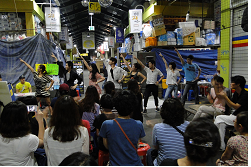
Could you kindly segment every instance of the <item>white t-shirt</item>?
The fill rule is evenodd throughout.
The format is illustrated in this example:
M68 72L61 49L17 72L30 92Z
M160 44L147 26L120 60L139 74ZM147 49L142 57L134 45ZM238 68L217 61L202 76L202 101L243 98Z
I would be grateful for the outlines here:
M171 72L173 71L168 68L165 70L167 71L166 82L167 86L169 84L176 84L177 82L177 77L181 75L180 74L179 71L175 69L173 74L173 72Z
M80 126L79 129L81 133L81 136L74 140L69 142L59 142L58 140L54 140L52 136L53 135L49 135L49 128L46 129L44 135L44 146L47 157L48 166L58 166L64 159L65 158L73 153L78 152L82 152L88 155L89 155L89 135L87 129L84 127ZM54 128L52 127L50 134L53 132Z
M0 166L34 166L35 162L34 153L38 147L39 142L39 138L33 134L29 134L23 137L15 138L4 138L0 133Z
M147 79L146 84L155 84L157 81L157 76L159 75L161 78L163 75L163 74L160 70L155 67L155 69L153 71L149 68L145 66L144 70L146 71L147 75Z

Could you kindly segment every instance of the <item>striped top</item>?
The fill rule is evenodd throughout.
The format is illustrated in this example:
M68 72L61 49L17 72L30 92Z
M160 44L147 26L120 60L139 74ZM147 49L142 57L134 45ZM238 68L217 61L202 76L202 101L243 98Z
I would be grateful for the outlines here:
M100 111L100 107L99 104L95 103L94 106L93 111L91 112L86 112L84 111L82 116L82 120L85 120L89 121L91 129L92 132L95 128L93 125L95 119L100 113L101 115Z
M163 160L167 158L172 159L178 159L182 158L186 156L186 150L184 144L184 139L182 135L175 129L171 126L165 123L164 123L155 124L155 125L153 129L153 145L156 146L158 145L159 146L157 158L153 161L154 166L159 166ZM176 127L179 129L184 132L186 128L189 123L190 122L186 121L181 125Z
M50 96L50 92L49 91L45 91L47 83L50 83L52 79L46 75L44 75L41 77L39 77L39 73L35 71L33 73L34 76L33 77L35 84L36 88L36 92L35 96L42 95L42 96L46 96L46 97Z

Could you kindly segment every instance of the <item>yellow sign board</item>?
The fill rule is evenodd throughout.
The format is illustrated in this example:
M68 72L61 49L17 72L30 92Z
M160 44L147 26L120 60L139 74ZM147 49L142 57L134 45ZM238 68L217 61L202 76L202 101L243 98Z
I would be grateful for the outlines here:
M44 65L47 72L47 75L58 75L59 71L59 66L56 64L41 64ZM37 72L37 69L40 64L35 64L35 69Z
M82 56L88 56L88 53L81 53L83 54L79 54Z
M100 2L89 2L89 6L88 7L89 13L101 13L101 7L99 3Z

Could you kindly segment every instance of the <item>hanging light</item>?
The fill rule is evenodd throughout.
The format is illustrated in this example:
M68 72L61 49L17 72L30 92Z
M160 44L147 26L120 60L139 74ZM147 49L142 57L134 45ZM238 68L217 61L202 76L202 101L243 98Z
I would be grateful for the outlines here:
M190 5L191 1L188 0L189 6L188 13L187 11L186 18L186 22L188 22L190 14Z
M89 0L82 0L81 3L84 7L87 7L89 4Z

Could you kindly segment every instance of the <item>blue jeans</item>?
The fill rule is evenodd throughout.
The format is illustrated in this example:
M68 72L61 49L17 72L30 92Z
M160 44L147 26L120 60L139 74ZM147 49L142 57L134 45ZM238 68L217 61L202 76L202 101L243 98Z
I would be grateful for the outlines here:
M174 90L174 98L177 98L178 86L179 85L168 85L168 87L165 93L164 101L165 100L166 100L171 92Z
M191 82L187 81L184 89L184 92L181 99L182 104L185 105L185 102L187 98L187 95L191 87L192 87L193 91L194 89L195 100L195 104L199 104L198 88L197 81Z

